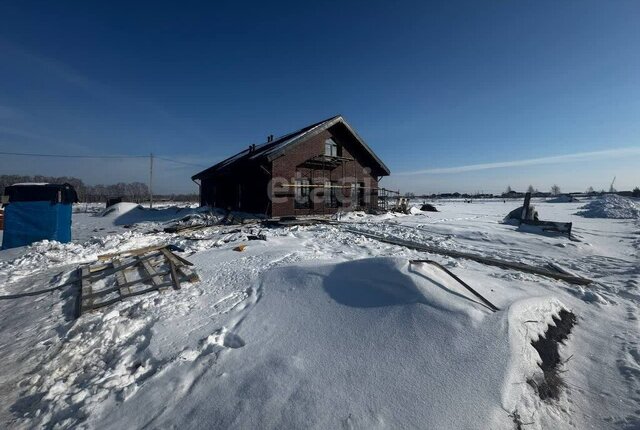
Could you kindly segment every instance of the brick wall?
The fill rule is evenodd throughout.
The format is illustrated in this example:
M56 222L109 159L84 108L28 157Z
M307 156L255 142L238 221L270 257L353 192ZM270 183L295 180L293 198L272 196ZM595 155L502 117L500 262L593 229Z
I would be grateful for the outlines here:
M341 127L333 127L288 150L283 155L272 162L273 179L281 179L290 184L298 177L307 179L314 184L323 184L327 180L350 187L343 189L337 189L343 206L331 207L325 201L323 188L312 189L312 193L316 196L318 201L313 203L309 209L296 209L294 202L295 193L293 187L284 192L277 192L283 188L277 186L277 181L273 183L271 191L275 198L272 204L272 216L327 214L334 213L340 210L350 210L356 205L357 197L351 195L350 188L352 183L364 183L365 188L377 188L378 184L377 178L371 173L371 157L364 151L351 134ZM309 159L324 154L325 150L325 141L331 137L342 149L342 157L353 159L333 168L312 168L299 166ZM377 190L364 189L365 200L364 209L377 207Z

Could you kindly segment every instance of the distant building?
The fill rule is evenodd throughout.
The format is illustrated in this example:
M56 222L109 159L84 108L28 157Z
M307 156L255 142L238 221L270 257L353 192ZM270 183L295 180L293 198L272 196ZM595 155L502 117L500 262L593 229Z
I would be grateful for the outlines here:
M390 174L389 170L342 116L336 116L275 139L271 136L262 145L253 145L233 156L193 176L193 180L200 184L200 204L220 208L262 214L269 216L311 215L333 213L339 210L364 209L378 208L378 194L386 191L378 187L379 179Z
M501 197L502 196L504 198L520 198L524 196L524 193L519 192L512 190L510 190L510 191L502 193Z

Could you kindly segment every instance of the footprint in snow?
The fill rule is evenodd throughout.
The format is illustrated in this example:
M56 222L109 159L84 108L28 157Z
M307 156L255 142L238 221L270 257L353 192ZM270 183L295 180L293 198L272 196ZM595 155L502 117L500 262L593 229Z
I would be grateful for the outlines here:
M212 344L235 349L245 346L244 340L238 335L232 332L227 331L224 327L223 329L207 337L206 342L208 344Z

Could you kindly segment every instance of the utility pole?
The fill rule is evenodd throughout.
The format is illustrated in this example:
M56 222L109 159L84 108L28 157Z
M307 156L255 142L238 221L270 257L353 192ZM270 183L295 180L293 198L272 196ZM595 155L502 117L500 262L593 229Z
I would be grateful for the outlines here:
M150 208L153 208L153 193L152 189L153 179L153 155L154 154L150 153L150 169L149 184L150 204Z

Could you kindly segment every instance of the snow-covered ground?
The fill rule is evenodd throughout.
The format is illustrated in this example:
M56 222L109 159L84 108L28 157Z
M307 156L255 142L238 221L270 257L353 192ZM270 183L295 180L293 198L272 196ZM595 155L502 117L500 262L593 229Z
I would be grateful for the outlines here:
M39 242L30 247L0 252L0 295L41 289L64 282L79 263L93 262L98 254L168 242L186 249L181 255L193 262L202 282L184 285L181 290L138 297L74 319L75 293L71 288L39 296L0 301L0 427L5 428L369 428L516 428L516 414L524 428L638 428L640 424L640 329L638 319L640 295L640 220L591 218L575 215L586 202L555 203L534 201L541 219L573 222L574 239L500 223L520 201L435 201L440 212L378 215L345 214L338 225L295 226L264 229L267 240L247 241L246 235L260 227L245 227L241 233L220 225L184 235L162 233L163 221L200 213L197 208L123 211L100 217L90 210L74 213L74 243ZM541 401L529 381L540 378L539 357L532 345L562 307L573 311L579 320L561 351L564 389L559 400ZM587 287L464 260L427 254L365 238L345 231L344 227L543 267L551 263L596 282ZM433 266L408 264L414 258L431 258L447 267L500 309L494 314L461 286ZM233 250L240 242L248 245L244 253Z

